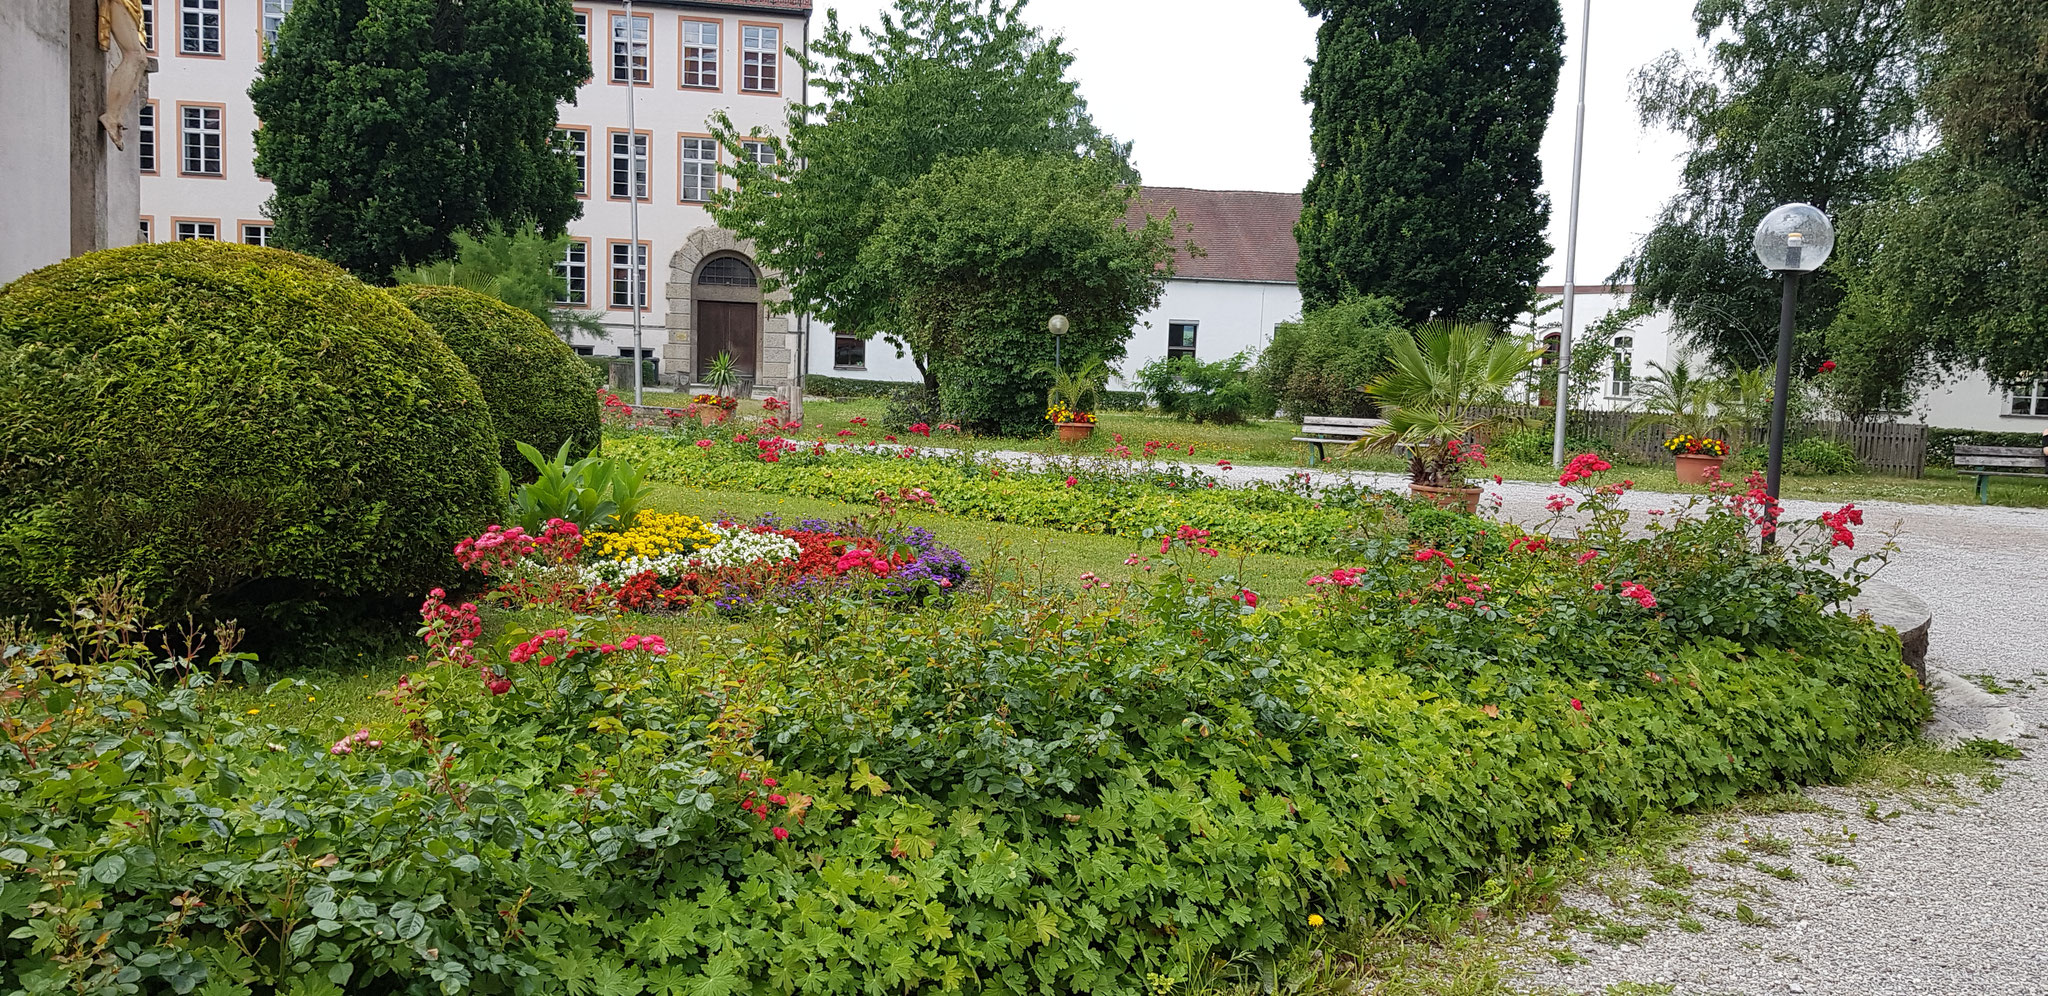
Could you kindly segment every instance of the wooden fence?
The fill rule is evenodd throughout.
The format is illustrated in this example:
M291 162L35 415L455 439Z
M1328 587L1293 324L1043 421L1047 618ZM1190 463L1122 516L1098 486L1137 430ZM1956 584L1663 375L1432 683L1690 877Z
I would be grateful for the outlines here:
M1790 437L1819 436L1848 445L1864 468L1874 473L1911 478L1922 478L1926 464L1927 426L1892 422L1858 422L1820 421L1791 426ZM1638 460L1653 461L1668 457L1660 443L1670 434L1661 427L1629 432L1629 422L1638 415L1632 412L1573 410L1568 417L1568 433L1597 442L1608 451ZM1734 449L1763 448L1767 443L1767 429L1733 431L1727 441ZM1516 412L1538 420L1547 420L1553 417L1546 409Z

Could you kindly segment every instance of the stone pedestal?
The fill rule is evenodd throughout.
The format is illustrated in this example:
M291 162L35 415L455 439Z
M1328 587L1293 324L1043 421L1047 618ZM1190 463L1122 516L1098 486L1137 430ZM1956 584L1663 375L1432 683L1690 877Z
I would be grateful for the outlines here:
M1927 679L1926 659L1931 628L1931 611L1923 600L1900 586L1881 581L1865 583L1862 594L1846 603L1842 608L1853 615L1867 614L1873 622L1896 630L1901 640L1904 658L1924 683Z

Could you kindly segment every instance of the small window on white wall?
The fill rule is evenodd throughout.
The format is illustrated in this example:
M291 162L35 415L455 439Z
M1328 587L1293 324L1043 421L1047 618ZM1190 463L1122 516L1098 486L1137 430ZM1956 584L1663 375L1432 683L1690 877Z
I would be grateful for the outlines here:
M1633 338L1626 336L1617 336L1613 341L1614 352L1607 389L1609 397L1624 398L1631 396L1633 388L1632 380L1633 360Z
M203 240L218 241L218 223L209 221L176 221L175 226L175 241Z
M1168 327L1167 358L1194 357L1196 353L1198 322L1170 322Z
M2011 415L2048 417L2048 380L2037 380L2014 392L2010 409Z

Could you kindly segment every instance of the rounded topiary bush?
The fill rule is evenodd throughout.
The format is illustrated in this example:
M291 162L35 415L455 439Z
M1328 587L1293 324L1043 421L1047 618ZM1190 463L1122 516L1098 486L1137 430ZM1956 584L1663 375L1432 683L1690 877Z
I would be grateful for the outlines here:
M194 241L105 250L54 264L0 288L0 604L7 612L44 611L97 578L119 575L158 612L275 617L367 597L414 595L452 574L455 539L481 529L498 505L495 432L477 383L438 335L390 296L321 261L278 250Z
M524 441L550 456L566 441L576 456L595 448L601 440L600 411L593 380L586 364L541 321L528 312L481 293L451 286L401 285L390 292L437 331L477 379L495 424L502 464L516 476L531 478L534 470L515 445Z

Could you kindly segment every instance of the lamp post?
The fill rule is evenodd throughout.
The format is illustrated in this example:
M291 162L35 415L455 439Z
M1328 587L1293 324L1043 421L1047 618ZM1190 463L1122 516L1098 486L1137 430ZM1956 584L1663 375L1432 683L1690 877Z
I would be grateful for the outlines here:
M1769 441L1767 491L1774 503L1779 498L1786 427L1798 283L1800 275L1816 270L1830 257L1835 241L1834 227L1820 209L1800 202L1777 207L1762 219L1754 235L1754 251L1764 266L1782 277L1783 290ZM1772 531L1762 538L1766 546L1774 543L1775 519Z
M1060 351L1061 343L1064 336L1070 328L1069 320L1064 315L1055 314L1048 321L1047 326L1049 334L1053 337L1055 345L1055 367L1062 369Z

